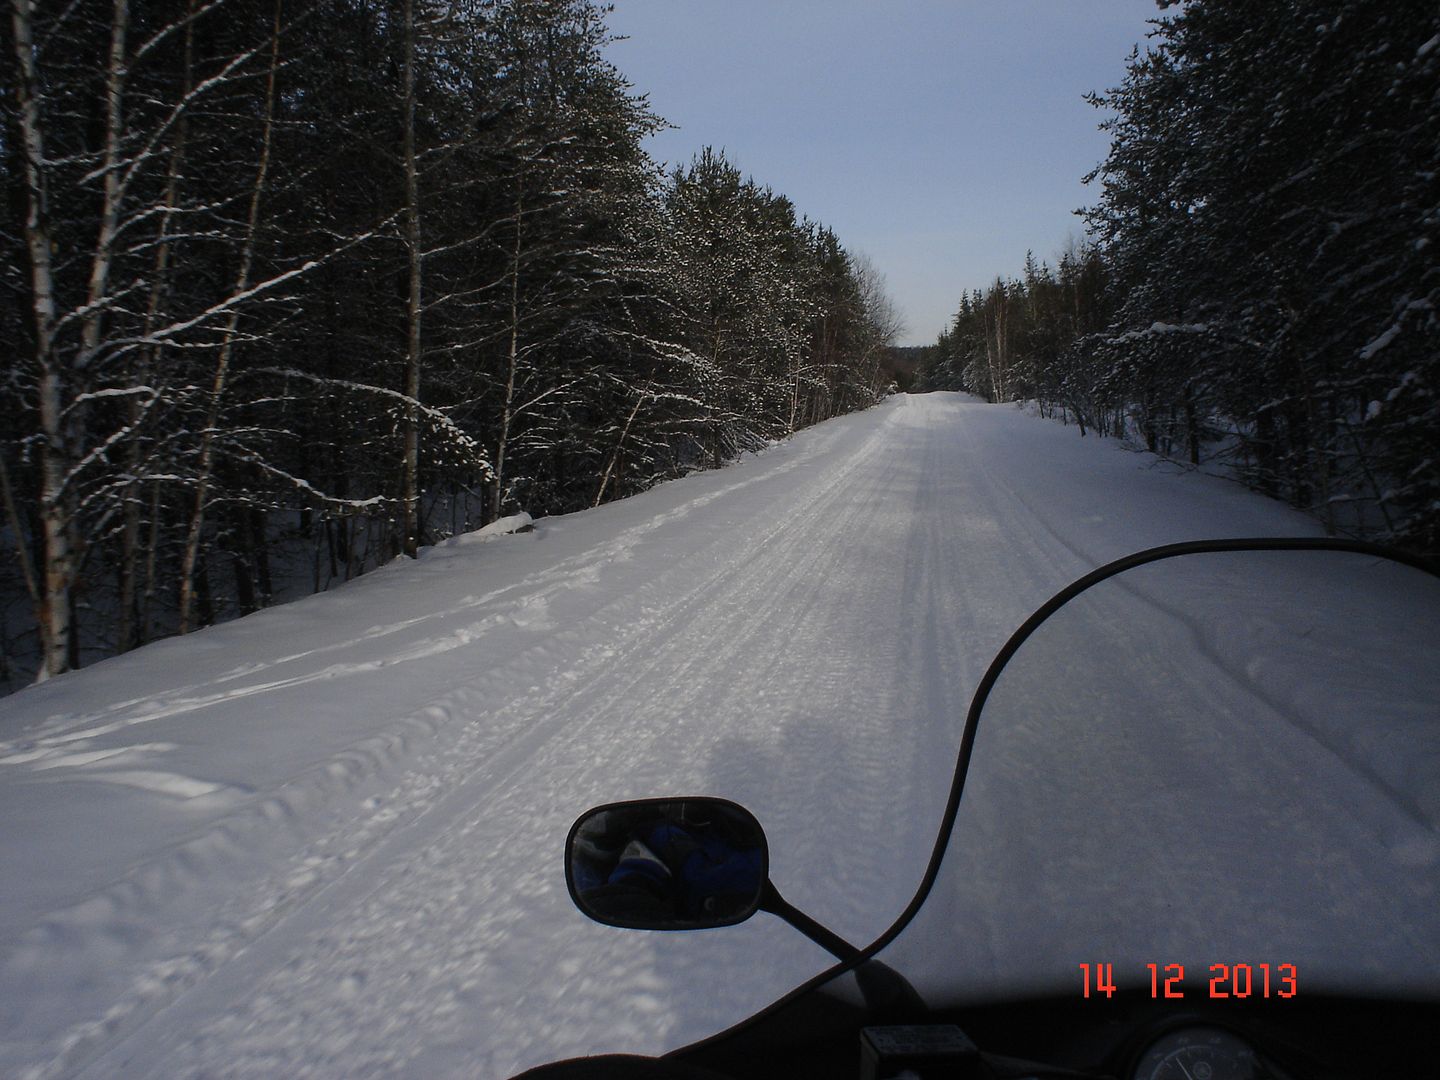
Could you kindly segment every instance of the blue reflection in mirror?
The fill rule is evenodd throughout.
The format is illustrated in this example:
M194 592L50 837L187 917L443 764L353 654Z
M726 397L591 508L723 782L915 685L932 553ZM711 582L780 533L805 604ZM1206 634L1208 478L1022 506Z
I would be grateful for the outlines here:
M646 800L605 805L586 812L571 828L566 851L567 884L575 904L589 917L605 924L639 929L688 930L732 925L748 919L759 907L768 873L768 850L764 833L756 818L739 805L722 799L700 797Z

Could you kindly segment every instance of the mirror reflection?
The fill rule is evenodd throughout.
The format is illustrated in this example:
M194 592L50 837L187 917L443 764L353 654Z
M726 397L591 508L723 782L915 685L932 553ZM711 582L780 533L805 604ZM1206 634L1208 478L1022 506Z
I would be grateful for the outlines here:
M572 827L567 847L567 882L576 905L590 917L604 923L631 928L681 930L731 925L747 919L757 910L768 873L768 851L763 830L752 814L735 804L711 797L615 803L586 812Z

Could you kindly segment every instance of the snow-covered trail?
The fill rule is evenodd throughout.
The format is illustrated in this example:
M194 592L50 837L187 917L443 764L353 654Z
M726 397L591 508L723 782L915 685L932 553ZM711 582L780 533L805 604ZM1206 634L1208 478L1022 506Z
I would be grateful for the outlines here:
M0 703L0 1076L503 1075L571 1052L662 1049L718 1030L824 966L819 950L768 916L729 931L694 935L637 934L588 924L566 897L559 848L574 816L596 802L654 794L712 792L751 806L770 833L772 874L787 898L857 942L885 927L913 892L945 794L964 705L985 662L1029 610L1085 569L1139 547L1202 536L1315 533L1309 520L1216 479L1187 474L1009 409L942 394L896 398L869 412L832 421L736 465L489 543L462 538L334 592L115 659Z

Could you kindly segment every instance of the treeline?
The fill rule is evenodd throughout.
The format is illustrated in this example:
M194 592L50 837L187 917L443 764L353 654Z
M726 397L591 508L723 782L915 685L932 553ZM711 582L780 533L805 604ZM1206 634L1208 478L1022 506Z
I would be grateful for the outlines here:
M1222 463L1255 488L1317 513L1331 529L1376 536L1430 552L1440 551L1440 100L1440 11L1433 3L1306 0L1257 5L1230 0L1192 0L1156 22L1151 48L1132 57L1124 83L1093 101L1111 110L1111 151L1092 177L1104 185L1099 203L1087 212L1090 244L1062 259L1058 272L1030 264L1022 281L1000 282L963 300L954 328L932 349L922 375L931 387L963 388L995 400L1033 399L1103 433L1130 435L1157 452Z
M1062 255L1055 270L1027 253L1022 279L998 279L986 289L964 294L953 322L923 357L915 378L917 390L959 389L982 395L989 401L1037 400L1047 416L1054 412L1103 434L1120 434L1126 421L1125 407L1094 394L1095 373L1090 342L1109 327L1113 312L1111 278L1105 258L1094 245L1077 245Z
M16 0L1 27L4 118L0 130L0 338L5 342L0 469L3 493L4 680L12 685L111 653L264 605L297 585L317 589L451 534L522 509L538 516L597 505L877 399L890 383L883 353L897 326L878 275L778 195L709 150L666 177L643 152L642 140L664 123L604 56L603 8L584 0Z

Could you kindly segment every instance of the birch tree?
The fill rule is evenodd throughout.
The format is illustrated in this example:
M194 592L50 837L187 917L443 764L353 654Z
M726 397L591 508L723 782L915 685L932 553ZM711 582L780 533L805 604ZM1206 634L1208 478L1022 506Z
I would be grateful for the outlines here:
M518 509L551 514L618 498L875 397L879 368L839 308L830 312L843 340L819 366L809 352L824 298L810 226L783 195L739 179L707 210L705 183L678 190L645 154L642 141L663 123L606 56L605 8L588 0L350 0L335 6L284 0L10 0L0 30L0 171L10 197L0 208L0 330L14 346L0 381L0 490L3 604L34 609L30 628L4 634L0 680L37 661L45 678L90 658L255 610L280 591L327 587L440 536Z

